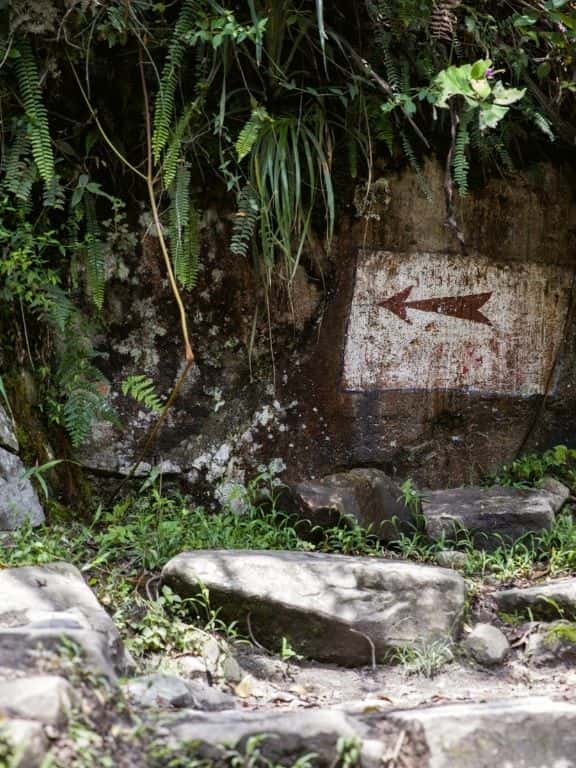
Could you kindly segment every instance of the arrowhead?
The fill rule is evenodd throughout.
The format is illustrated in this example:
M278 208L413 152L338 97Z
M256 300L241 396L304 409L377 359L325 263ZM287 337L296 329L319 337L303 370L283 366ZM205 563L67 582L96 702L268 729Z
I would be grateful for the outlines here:
M412 322L407 318L406 306L406 300L411 292L413 286L409 286L393 296L378 303L378 305L390 311L409 324Z

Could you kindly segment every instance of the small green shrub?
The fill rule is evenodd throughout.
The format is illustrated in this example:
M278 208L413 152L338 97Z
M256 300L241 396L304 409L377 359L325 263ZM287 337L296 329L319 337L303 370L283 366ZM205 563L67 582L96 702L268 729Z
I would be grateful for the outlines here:
M530 454L520 458L508 465L503 466L499 473L488 480L489 484L496 484L505 486L524 487L534 487L547 476L554 477L563 482L574 491L576 490L576 449L572 449L562 445L558 445L542 454Z

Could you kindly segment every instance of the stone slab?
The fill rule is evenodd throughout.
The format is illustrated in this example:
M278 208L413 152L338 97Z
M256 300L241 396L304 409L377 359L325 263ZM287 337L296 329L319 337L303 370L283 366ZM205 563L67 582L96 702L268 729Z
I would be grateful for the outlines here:
M163 571L163 581L182 596L197 595L200 583L209 590L211 607L221 609L220 617L250 625L253 635L261 642L279 647L283 637L287 637L298 652L309 657L353 666L370 663L373 649L377 660L391 648L401 645L425 643L439 638L451 640L458 630L465 599L465 584L461 576L450 570L405 562L317 553L291 552L201 550L180 554L167 563Z
M496 547L503 541L514 541L528 533L539 532L550 528L554 521L555 513L561 504L558 496L541 489L521 489L505 487L466 487L460 488L425 492L422 503L422 513L424 517L427 533L433 540L454 539L460 531L472 532L475 546Z

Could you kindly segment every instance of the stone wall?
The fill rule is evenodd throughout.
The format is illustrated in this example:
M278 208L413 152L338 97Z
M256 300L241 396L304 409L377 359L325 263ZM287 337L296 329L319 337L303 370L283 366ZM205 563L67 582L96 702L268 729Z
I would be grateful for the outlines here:
M464 252L446 221L443 170L430 160L424 172L428 198L413 172L380 176L366 194L356 194L361 214L344 218L329 262L324 264L326 302L321 303L320 282L299 271L293 305L272 300L272 335L275 351L274 371L270 362L267 321L249 265L231 258L226 246L226 222L211 213L206 219L204 265L199 286L188 299L199 363L160 437L152 460L191 482L206 474L209 480L239 476L248 462L255 466L276 457L285 460L288 477L313 477L347 467L374 466L433 487L468 483L514 458L518 450L573 442L576 424L573 301L576 219L569 174L543 165L510 180L493 180L464 200L459 215L466 244ZM180 363L177 322L164 281L157 272L154 238L146 239L143 257L125 270L137 273L145 288L119 279L111 292L112 332L103 343L115 401L128 428L101 425L83 455L86 464L96 470L122 474L133 460L152 417L118 395L118 383L129 373L147 373L167 392L178 374Z

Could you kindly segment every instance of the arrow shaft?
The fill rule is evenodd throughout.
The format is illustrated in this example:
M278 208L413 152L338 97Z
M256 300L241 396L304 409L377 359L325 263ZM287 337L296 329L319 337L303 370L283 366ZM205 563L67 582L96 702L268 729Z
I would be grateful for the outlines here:
M457 318L490 325L490 321L479 310L488 300L492 296L491 292L477 294L471 294L458 297L444 297L410 301L405 303L406 307L416 310L435 313Z
M479 323L491 326L491 322L479 309L491 298L492 292L435 298L407 301L413 286L409 286L393 296L380 302L379 306L387 309L395 314L407 323L411 322L407 315L407 309L429 312Z

